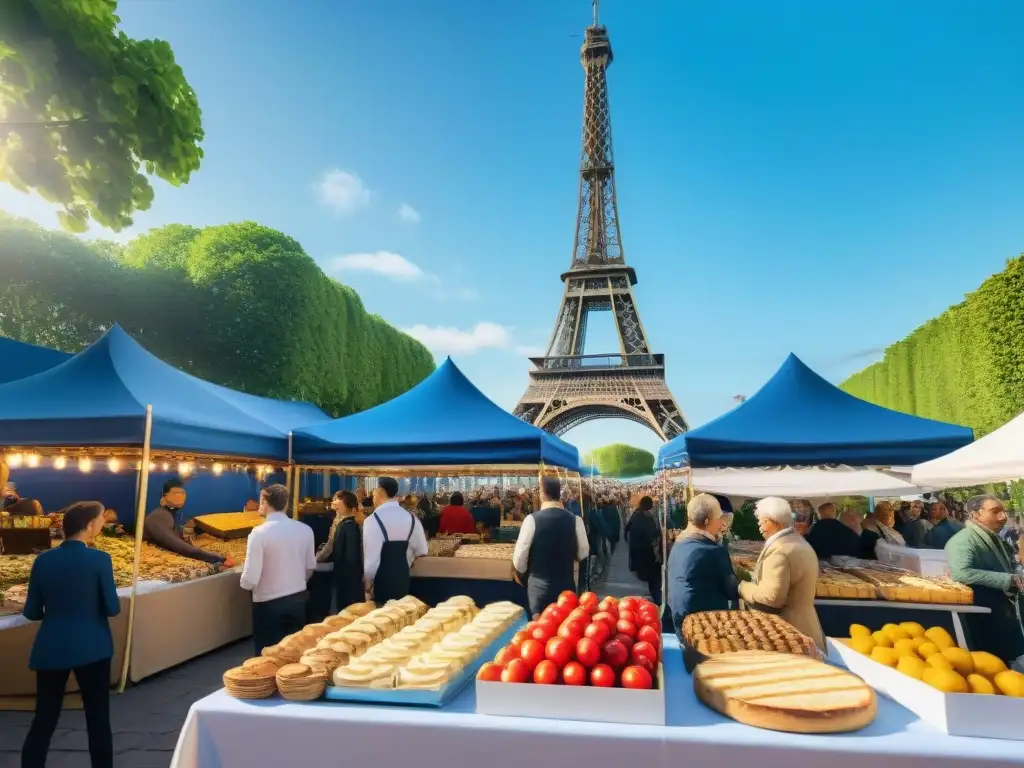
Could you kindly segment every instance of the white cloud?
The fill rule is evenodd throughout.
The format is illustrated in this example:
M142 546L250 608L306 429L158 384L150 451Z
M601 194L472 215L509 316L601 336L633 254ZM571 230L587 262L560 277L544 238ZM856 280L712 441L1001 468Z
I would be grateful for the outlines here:
M333 169L324 173L320 180L315 186L318 198L322 204L331 209L338 215L350 215L359 209L368 206L374 194L357 174L340 169Z
M368 272L380 275L396 281L407 282L416 282L432 278L417 265L399 254L385 251L380 251L372 253L356 253L333 258L328 265L328 271L333 273L342 272Z
M502 349L511 346L512 332L510 328L492 322L479 322L469 330L463 330L451 327L432 327L420 324L404 329L406 333L420 341L432 351L440 355L458 354L469 355L485 349Z
M398 210L398 216L403 222L411 224L416 224L420 223L422 217L418 210L409 204L403 202Z

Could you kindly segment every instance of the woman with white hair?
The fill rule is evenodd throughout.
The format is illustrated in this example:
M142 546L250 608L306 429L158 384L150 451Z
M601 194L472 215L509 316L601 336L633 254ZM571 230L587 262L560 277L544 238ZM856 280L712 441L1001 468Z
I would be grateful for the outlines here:
M793 514L788 501L778 497L768 497L759 501L754 509L759 529L765 539L765 544L756 564L753 582L739 584L739 594L747 607L779 615L801 632L813 639L821 650L825 649L825 639L814 605L818 572L818 559L812 547L795 531Z
M688 614L704 611L725 610L739 606L738 585L727 550L718 540L723 527L725 516L717 499L709 494L698 494L687 504L687 526L674 544L669 556L667 573L668 597L667 601L676 632L680 636L683 621Z

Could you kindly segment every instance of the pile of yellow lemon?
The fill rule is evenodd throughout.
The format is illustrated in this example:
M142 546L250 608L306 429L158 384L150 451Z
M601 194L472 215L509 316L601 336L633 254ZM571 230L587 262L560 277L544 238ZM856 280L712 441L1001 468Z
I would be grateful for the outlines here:
M940 627L925 628L916 622L904 622L900 624L887 624L873 633L868 627L858 624L851 625L849 646L879 662L946 693L1000 694L1024 699L1024 674L1009 670L1002 660L987 652L971 652L958 647L948 631Z

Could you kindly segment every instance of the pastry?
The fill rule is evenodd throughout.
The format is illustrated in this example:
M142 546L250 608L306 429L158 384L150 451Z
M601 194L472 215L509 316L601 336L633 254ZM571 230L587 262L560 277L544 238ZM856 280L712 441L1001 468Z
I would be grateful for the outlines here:
M349 687L387 689L394 687L396 671L393 665L383 664L375 665L351 664L336 669L332 677L334 685L340 687Z
M277 690L275 679L276 672L270 672L266 670L257 671L243 667L236 667L225 672L222 678L226 691L230 696L240 699L263 699L272 696Z
M711 655L749 650L774 651L799 654L818 659L818 651L813 640L802 634L778 616L756 611L708 611L688 615L683 621L682 636L685 643L702 654Z

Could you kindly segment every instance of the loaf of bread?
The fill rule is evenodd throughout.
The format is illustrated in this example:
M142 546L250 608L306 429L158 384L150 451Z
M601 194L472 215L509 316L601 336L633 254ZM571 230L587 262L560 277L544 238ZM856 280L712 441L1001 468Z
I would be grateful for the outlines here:
M832 733L858 730L870 724L877 713L877 702L874 691L859 678L845 671L806 657L769 652L747 651L726 654L705 660L696 666L693 676L696 695L707 706L741 723L771 730L798 733Z

